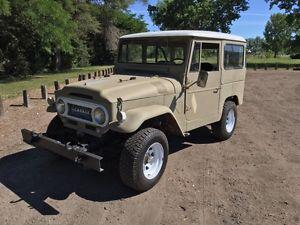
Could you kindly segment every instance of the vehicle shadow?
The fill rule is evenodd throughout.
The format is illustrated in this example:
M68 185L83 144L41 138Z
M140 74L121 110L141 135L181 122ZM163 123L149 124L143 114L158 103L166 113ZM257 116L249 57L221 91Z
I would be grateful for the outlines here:
M118 166L118 159L114 159L109 161L104 161L104 172L100 173L93 171L80 168L70 161L59 157L46 151L35 148L29 149L6 156L0 159L0 182L21 198L9 203L14 204L20 201L24 201L43 215L56 215L60 212L44 201L48 198L59 200L67 199L70 194L75 193L80 197L88 200L102 202L128 198L139 194L123 185L119 177ZM186 139L175 138L171 138L170 143L171 154L187 148L192 145L184 142L184 140L191 143L213 143L205 129L191 133L190 137Z
M112 165L108 166L100 175L97 171L85 170L79 168L72 162L42 150L34 148L6 156L0 159L0 182L21 198L15 201L10 202L12 204L23 200L43 215L55 215L60 213L44 201L48 198L59 200L65 200L70 194L75 193L82 198L93 201L111 201L136 195L138 194L122 184L117 171L114 167L117 163L111 160Z
M192 131L191 131L189 136L184 138L173 137L169 137L170 150L170 154L172 154L182 150L186 148L191 146L193 144L210 144L219 142L212 134L210 129L207 127L201 127Z

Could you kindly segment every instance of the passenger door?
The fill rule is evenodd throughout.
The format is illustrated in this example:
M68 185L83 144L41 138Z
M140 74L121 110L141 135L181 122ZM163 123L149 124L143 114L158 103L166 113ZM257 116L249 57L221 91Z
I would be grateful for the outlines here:
M188 87L186 91L186 106L185 110L187 122L187 130L191 130L196 128L202 125L205 125L216 121L218 117L218 112L220 92L221 69L220 65L221 53L220 55L221 42L215 41L201 41L193 41L192 52L188 70L186 85ZM208 78L205 87L199 87L196 82L197 82L199 75L200 70L208 72Z

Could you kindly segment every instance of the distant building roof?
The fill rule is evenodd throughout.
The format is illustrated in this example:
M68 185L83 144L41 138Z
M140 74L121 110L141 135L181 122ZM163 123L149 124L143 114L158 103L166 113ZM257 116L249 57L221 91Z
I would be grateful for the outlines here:
M193 37L207 38L223 40L231 40L235 41L246 42L246 40L242 37L225 33L208 31L192 30L172 30L168 31L163 31L147 32L131 34L122 36L121 39L136 38L140 38L161 37L182 37L186 36Z

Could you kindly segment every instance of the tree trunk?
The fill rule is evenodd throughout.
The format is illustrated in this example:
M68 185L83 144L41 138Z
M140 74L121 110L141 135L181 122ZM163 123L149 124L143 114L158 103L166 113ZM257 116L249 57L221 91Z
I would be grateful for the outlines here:
M61 69L61 51L58 49L57 48L55 55L55 70L58 71Z
M277 58L278 54L278 52L276 50L274 53L274 58Z
M118 46L118 42L120 35L120 30L114 25L112 21L107 20L103 22L103 37L105 45L105 50L108 57L106 57L106 63L112 63L114 59L114 52L117 50Z

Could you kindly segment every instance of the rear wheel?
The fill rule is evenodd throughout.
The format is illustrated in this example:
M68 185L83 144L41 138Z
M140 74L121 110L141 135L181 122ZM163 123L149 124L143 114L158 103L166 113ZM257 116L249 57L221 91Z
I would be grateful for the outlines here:
M154 186L158 182L162 175L165 169L167 162L169 150L168 142L166 137L164 133L157 129L151 128L147 128L137 132L133 135L125 142L123 151L121 152L120 163L120 175L122 180L124 184L138 191L144 191L148 190Z
M230 138L233 134L236 126L237 118L237 108L235 103L231 101L226 101L224 104L221 120L219 122L212 124L212 131L214 136L220 140L226 140Z

